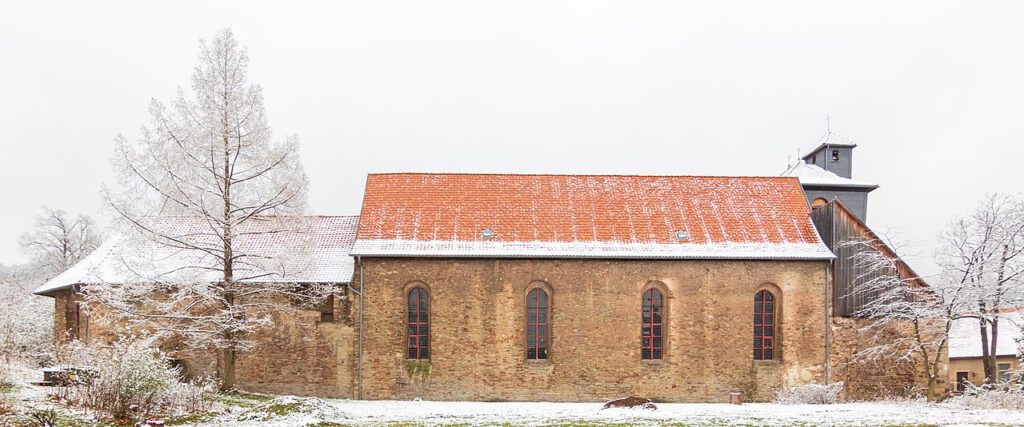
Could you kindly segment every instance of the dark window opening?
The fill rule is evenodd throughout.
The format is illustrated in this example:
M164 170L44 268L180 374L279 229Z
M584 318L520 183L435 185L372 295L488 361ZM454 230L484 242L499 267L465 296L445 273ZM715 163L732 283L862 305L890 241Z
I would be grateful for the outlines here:
M548 330L550 313L549 308L548 293L542 289L536 288L529 292L527 298L527 359L539 360L547 359L548 353L549 335Z
M429 301L427 291L421 288L415 288L408 292L408 302L407 359L429 359Z
M969 380L968 376L969 374L968 372L960 371L956 373L956 379L955 390L959 392L963 392L966 388L966 384Z
M650 288L643 295L642 312L641 349L641 356L643 360L662 360L663 352L663 295L658 289Z
M335 297L333 294L327 296L321 304L319 309L320 311L320 322L333 322L335 319Z
M754 354L754 360L773 360L775 355L775 336L776 329L774 299L774 295L766 290L761 290L755 295L754 310L754 338L753 342Z
M832 161L834 162L839 161L839 150L833 150L832 153Z

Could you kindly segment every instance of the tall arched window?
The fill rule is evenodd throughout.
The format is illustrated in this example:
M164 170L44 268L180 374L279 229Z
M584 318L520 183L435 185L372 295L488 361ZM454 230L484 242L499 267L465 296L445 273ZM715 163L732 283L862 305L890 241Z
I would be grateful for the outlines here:
M429 297L427 291L423 288L412 288L408 293L407 359L429 359Z
M655 360L662 359L663 351L663 297L661 292L653 287L644 292L643 296L642 313L642 350L641 355L643 360Z
M756 293L754 304L754 360L773 360L775 355L775 334L776 330L775 313L775 299L773 294L766 290L762 290Z
M527 299L527 359L534 359L536 360L547 359L549 339L549 301L548 294L544 289L538 288L534 288L528 292Z

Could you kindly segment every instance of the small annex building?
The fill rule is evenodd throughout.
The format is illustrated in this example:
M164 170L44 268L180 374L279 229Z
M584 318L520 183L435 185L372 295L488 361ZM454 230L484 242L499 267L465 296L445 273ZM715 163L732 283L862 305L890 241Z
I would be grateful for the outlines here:
M964 391L967 382L979 387L985 383L985 377L979 320L971 318L962 318L954 322L949 333L949 376L951 390ZM996 348L996 382L1006 382L1016 379L1021 369L1017 343L1014 337L1020 337L1024 328L1024 308L1008 309L1000 316L999 329L999 337Z
M259 345L253 351L239 353L236 363L237 386L246 390L350 398L355 338L347 292L327 300L315 311L303 311L299 317L281 316L275 319L275 327L256 339ZM188 267L194 265L210 265L197 261L195 252L120 235L110 238L80 262L35 290L35 294L55 298L54 336L59 341L74 339L89 343L109 341L128 331L102 323L104 306L89 306L84 294L90 286L116 286L124 283L217 280L218 273ZM259 272L242 281L336 284L344 289L352 280L355 260L349 255L358 224L358 216L307 216L296 230L301 232L280 232L274 221L249 221L236 239L236 247L241 252L274 260L274 264L260 266ZM160 344L162 348L180 361L189 377L217 376L219 367L216 352L184 352L172 342ZM196 236L214 237L205 221L174 218L162 224L163 232L185 241ZM245 278L245 266L237 270L237 277Z

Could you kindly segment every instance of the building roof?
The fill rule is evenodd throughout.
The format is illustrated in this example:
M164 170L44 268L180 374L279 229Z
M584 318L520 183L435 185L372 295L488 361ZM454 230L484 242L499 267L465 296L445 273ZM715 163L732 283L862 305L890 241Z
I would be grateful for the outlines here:
M350 283L355 263L349 253L355 237L359 216L309 216L297 227L282 227L280 221L273 221L266 217L244 223L235 240L236 251L249 255L248 259L255 260L266 257L265 262L236 262L235 277L242 281L257 282ZM194 267L214 265L212 258L201 256L198 250L186 250L156 243L149 239L118 234L108 240L81 261L36 289L35 294L45 294L83 284L108 284L162 281L218 281L221 273ZM211 240L216 238L200 219L170 218L158 225L164 234L171 234L182 239L193 239L204 242L203 247L217 247Z
M829 130L824 133L815 143L815 148L811 149L807 154L801 158L805 160L824 148L829 147L851 148L855 148L857 145L850 140Z
M834 173L812 164L806 163L802 161L798 161L783 172L781 176L798 178L802 185L812 187L843 187L860 190L863 189L872 190L878 188L878 185L862 181L841 177Z
M832 257L809 220L809 209L798 181L790 177L760 177L451 174L403 173L368 175L358 234L352 253L363 256L599 258L692 259L828 259ZM485 239L483 230L491 230L491 237Z
M949 358L978 358L982 357L981 341L979 321L973 318L965 318L954 321L949 333ZM996 353L997 356L1017 356L1017 345L1015 338L1022 337L1021 332L1024 327L1024 309L1018 309L1004 314L1000 317Z

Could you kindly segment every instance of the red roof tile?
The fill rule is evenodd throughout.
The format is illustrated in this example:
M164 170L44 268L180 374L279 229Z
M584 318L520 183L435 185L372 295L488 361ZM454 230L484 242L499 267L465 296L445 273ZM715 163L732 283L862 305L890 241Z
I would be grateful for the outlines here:
M831 256L820 240L808 216L809 211L800 184L795 178L777 177L636 176L453 174L398 173L368 175L354 255L517 255L506 251L521 251L520 255L544 255L527 248L522 244L540 245L552 255L573 255L582 244L594 247L583 252L640 251L629 257L642 257L645 250L655 247L672 252L683 246L693 249L729 246L759 252L761 247L785 245L816 253L818 258ZM485 240L480 231L492 228L494 237ZM684 231L690 238L680 242L675 232Z

